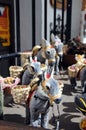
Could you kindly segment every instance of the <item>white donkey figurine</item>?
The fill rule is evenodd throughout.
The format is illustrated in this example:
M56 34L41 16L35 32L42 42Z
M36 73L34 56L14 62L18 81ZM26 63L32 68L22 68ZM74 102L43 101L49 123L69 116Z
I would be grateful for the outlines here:
M53 78L48 78L50 79L45 79L41 81L36 90L31 93L27 101L27 109L26 113L27 113L26 117L27 119L27 123L30 123L31 126L38 127L40 126L46 129L48 128L49 119L50 109L51 105L55 102L57 104L59 104L61 100L62 96L62 89L59 84L58 81L57 81ZM40 121L39 119L40 116Z
M53 73L55 64L56 60L55 62L56 50L55 49L47 40L43 39L42 38L40 47L37 45L33 47L32 52L33 57L37 57L37 61L38 61L42 64L46 64L47 65L47 69L50 74L51 72L53 77Z
M57 75L59 72L59 63L61 62L62 64L63 51L63 43L62 43L60 38L56 35L56 37L52 32L51 37L51 43L54 47L56 51L56 56L55 69L55 74Z

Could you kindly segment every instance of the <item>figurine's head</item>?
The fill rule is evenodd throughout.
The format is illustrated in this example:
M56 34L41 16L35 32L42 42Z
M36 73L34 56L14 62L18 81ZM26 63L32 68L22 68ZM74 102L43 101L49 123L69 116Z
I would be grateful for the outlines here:
M30 60L29 66L29 70L30 70L32 74L41 75L42 74L41 63L37 61L34 62L33 59L31 62Z
M79 62L83 63L85 59L85 55L75 54L75 59L78 63Z
M47 59L55 59L56 52L55 49L47 40L43 39L42 39L41 43L42 49L42 53L43 57L45 57Z
M53 33L51 35L51 39L52 43L56 50L56 51L59 55L63 55L63 43L62 43L60 38L56 35L55 37Z
M39 91L40 94L41 92L41 95L46 97L49 98L50 102L54 102L58 104L61 100L62 94L62 90L58 82L53 78L49 78L47 81L46 79L41 83L41 87L40 85L38 92Z

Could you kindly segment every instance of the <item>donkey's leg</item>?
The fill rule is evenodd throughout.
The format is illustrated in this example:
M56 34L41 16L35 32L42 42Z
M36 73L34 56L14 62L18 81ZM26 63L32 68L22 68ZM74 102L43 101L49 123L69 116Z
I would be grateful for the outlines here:
M84 93L86 93L86 80L84 83Z
M26 116L25 123L29 125L30 123L30 110L27 104L26 105Z
M30 113L30 122L31 126L38 127L40 127L39 120L39 113L35 111L37 110L35 108L31 108Z
M48 127L49 117L50 109L46 109L48 110L46 112L41 114L41 127L45 128L46 130Z
M56 70L54 70L56 75L60 74L59 73L59 63L60 59L59 56L56 56L55 69Z
M76 77L69 77L71 86L73 88L75 88L77 84L76 80L77 82Z
M39 99L33 94L31 98L30 105L30 124L35 127L40 127L39 120L39 108L40 110L39 103Z
M82 92L86 92L85 91L86 82L85 84L86 80L86 67L85 67L81 69L80 74L80 78L81 82Z
M85 93L86 91L85 92L86 87L85 89L86 86L85 81L82 79L81 81L82 93Z

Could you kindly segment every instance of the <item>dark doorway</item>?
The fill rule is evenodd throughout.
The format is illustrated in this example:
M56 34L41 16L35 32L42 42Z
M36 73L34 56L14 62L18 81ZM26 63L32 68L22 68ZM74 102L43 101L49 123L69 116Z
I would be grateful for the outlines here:
M14 39L15 41L14 37L15 39L15 32L14 28L15 30L14 23L14 1L12 0L0 0L0 56L5 55L12 53L16 52L15 51L15 44ZM8 58L6 59L0 59L0 75L5 77L9 75L9 67L10 65L14 65L15 63L15 59L13 58Z

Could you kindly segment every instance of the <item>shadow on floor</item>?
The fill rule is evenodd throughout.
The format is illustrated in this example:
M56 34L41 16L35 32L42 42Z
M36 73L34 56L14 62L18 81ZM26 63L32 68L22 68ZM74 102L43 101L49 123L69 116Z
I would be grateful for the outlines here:
M12 115L8 114L5 114L4 116L4 120L11 122L24 123L25 119L25 118L20 115L16 114L10 114Z

